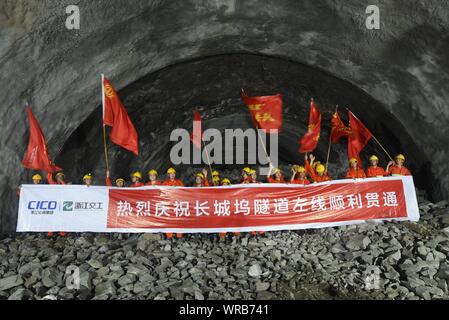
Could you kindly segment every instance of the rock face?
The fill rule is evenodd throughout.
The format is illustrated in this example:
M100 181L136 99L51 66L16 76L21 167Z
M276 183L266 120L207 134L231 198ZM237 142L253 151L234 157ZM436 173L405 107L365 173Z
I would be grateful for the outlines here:
M195 234L172 240L163 239L159 236L117 234L109 235L73 234L66 237L49 238L44 235L22 235L14 239L0 240L0 299L161 299L359 299L448 299L449 269L449 235L443 231L449 224L442 219L441 211L449 212L449 207L440 208L428 202L429 210L418 223L403 222L399 223L370 224L296 232L269 232L262 236L244 235L220 240L217 235ZM79 287L72 287L74 271L77 267L79 278Z
M200 106L208 126L219 129L251 126L238 95L241 86L252 94L283 93L286 101L285 128L287 133L281 140L282 164L298 162L297 139L305 131L309 97L315 97L323 111L328 112L337 104L350 107L370 128L392 153L405 152L417 181L435 200L449 196L449 157L449 108L445 107L449 100L448 19L449 9L443 1L399 0L381 4L381 30L368 30L365 26L365 5L356 0L336 2L268 1L212 0L164 1L116 0L112 6L101 0L80 3L81 30L65 29L66 7L71 1L22 1L5 0L0 3L0 84L2 101L0 111L3 121L0 133L0 166L0 228L2 232L14 231L17 207L16 187L32 176L19 165L28 141L27 123L23 106L30 101L47 138L50 154L67 170L70 181L77 182L84 171L91 171L99 175L98 182L103 182L103 165L100 129L100 73L105 73L119 91L141 135L142 155L137 159L113 147L111 153L114 174L128 173L131 168L147 169L150 165L162 170L168 165L169 132L177 126L187 127L193 106ZM335 168L344 161L344 147L338 146L330 157ZM324 142L318 151L318 157L325 157ZM372 144L371 149L381 154L380 150Z

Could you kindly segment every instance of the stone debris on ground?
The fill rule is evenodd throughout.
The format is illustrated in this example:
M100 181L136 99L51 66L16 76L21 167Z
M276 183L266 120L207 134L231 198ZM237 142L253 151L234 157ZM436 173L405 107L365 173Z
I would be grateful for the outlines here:
M160 234L70 234L65 237L48 237L44 234L22 234L0 241L0 299L64 300L71 299L153 299L157 300L178 299L196 300L217 299L395 299L403 300L427 299L448 299L449 271L449 205L446 200L434 204L423 199L418 193L419 206L422 217L419 222L393 222L373 223L312 230L268 232L263 235L251 236L247 234L237 237L230 234L224 241L215 234L190 234L181 239L166 239ZM76 274L79 281L74 281Z

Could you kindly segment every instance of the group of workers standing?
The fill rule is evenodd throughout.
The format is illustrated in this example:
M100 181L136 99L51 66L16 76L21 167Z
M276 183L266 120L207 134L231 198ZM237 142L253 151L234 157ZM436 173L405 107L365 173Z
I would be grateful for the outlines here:
M288 183L301 185L329 181L333 179L328 175L327 168L323 164L316 160L315 156L311 154L305 157L305 162L303 166L295 165L291 167L292 174L289 180L286 179L281 169L270 167L269 173L266 179L266 183ZM356 158L349 159L349 168L345 176L346 179L358 179L391 176L407 176L411 175L410 171L404 166L405 158L403 154L399 154L395 157L395 161L390 161L385 169L379 165L379 159L376 155L372 155L369 159L370 164L366 172ZM184 182L176 177L176 170L173 168L169 168L166 173L166 179L162 180L158 179L158 172L154 169L149 170L147 182L144 182L142 173L138 171L131 174L131 182L127 187L158 186L173 186L184 187ZM208 176L208 171L202 168L201 172L196 173L194 182L192 187L202 187L225 186L231 185L230 179L226 178L221 178L219 172L215 170L211 172L212 177L210 182ZM241 173L241 179L238 183L242 184L263 183L258 178L257 171L246 166ZM47 180L49 184L66 185L65 176L63 172L56 172L54 179L52 173L47 173ZM84 185L89 186L93 185L93 177L90 173L83 176L83 181ZM120 177L115 179L115 187L121 188L126 186L126 180ZM43 181L41 174L35 174L32 178L33 184L41 184ZM108 186L113 186L109 171L107 171L105 184ZM173 234L167 233L167 238L172 238ZM225 236L225 233L220 233L221 237ZM182 237L182 234L177 234L178 238ZM66 235L61 231L60 236ZM52 236L51 231L47 235Z

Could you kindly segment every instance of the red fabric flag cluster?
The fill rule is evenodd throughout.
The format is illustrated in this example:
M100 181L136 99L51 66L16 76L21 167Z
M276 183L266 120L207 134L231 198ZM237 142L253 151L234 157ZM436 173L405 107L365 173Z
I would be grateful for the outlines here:
M111 126L112 129L109 135L112 142L138 155L138 134L129 117L119 97L114 89L107 79L103 77L103 121L104 125Z
M303 137L299 140L300 147L299 152L304 153L314 151L318 143L320 136L321 122L322 116L315 103L313 99L311 101L310 110L308 130Z
M330 139L332 143L338 143L339 139L344 136L348 136L352 134L350 128L346 127L342 121L337 111L332 115L331 124L331 132Z
M202 141L202 121L201 114L196 110L194 110L193 127L193 131L191 134L190 139L195 146L200 149L201 149Z
M242 97L249 110L251 114L252 120L255 126L263 130L267 133L270 133L271 130L276 130L280 131L282 126L282 115L283 103L281 94L270 96L263 96L249 97L242 91Z
M27 109L29 120L30 130L30 134L28 147L25 155L22 161L22 165L26 168L36 170L40 170L48 172L53 172L62 170L61 168L54 165L49 156L46 141L41 129L32 111L31 107L28 107Z
M361 165L361 160L359 154L373 136L372 134L364 125L353 113L349 111L349 126L351 131L351 135L349 135L348 140L348 159L355 158L357 159L359 164Z

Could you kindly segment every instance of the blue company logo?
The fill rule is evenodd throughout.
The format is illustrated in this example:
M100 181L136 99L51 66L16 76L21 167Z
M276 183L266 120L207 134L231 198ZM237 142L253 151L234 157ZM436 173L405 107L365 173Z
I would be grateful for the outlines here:
M55 210L57 207L57 201L29 201L28 204L28 209L31 210Z

